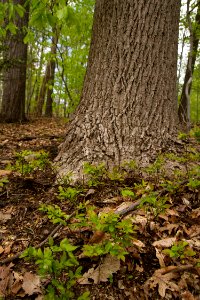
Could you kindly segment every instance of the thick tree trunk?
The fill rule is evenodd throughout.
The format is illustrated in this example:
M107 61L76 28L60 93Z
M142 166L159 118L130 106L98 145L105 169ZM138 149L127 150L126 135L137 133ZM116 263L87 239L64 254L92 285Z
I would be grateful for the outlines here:
M193 37L192 54L193 55L189 54L186 71L185 73L184 84L183 84L181 96L180 103L178 111L180 121L183 126L183 129L187 129L187 124L190 123L190 118L188 110L189 105L188 104L188 100L186 88L190 78L193 76L194 69L196 60L198 47L199 41L199 36L200 16L200 2L199 2L196 16L195 21L195 29L193 33ZM192 86L192 81L191 81L188 87L188 94L190 95L191 90ZM190 59L191 57L191 61L190 63ZM191 67L190 65L191 62Z
M169 144L177 129L177 94L176 85L178 36L180 0L96 0L92 39L86 76L80 104L71 123L69 124L65 141L56 160L61 177L72 170L75 181L81 177L83 162L99 163L105 161L110 168L114 165L119 165L125 161L134 159L139 160L147 160L159 150Z
M5 40L4 60L10 62L10 67L3 70L3 86L2 107L1 114L3 119L7 122L16 122L25 120L25 101L26 79L26 74L27 52L27 44L24 44L23 40L25 35L25 31L24 28L26 28L28 24L28 8L26 7L27 10L23 17L16 16L15 23L18 28L16 36L9 33L7 33ZM13 3L16 4L24 5L26 1L24 0L14 0Z

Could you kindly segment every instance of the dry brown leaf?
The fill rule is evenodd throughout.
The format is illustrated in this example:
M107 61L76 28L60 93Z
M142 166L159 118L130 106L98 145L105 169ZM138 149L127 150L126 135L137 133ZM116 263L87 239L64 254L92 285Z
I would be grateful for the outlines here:
M196 208L198 209L193 210L190 215L193 219L199 218L200 214L200 208Z
M1 245L0 247L0 253L1 255L4 251L4 249Z
M0 170L0 177L6 176L11 174L13 172L10 170Z
M6 266L1 266L0 269L0 296L3 297L6 295L6 291L9 284L11 273L12 275L12 271L11 269L13 265L12 262L8 267Z
M146 294L148 294L149 287L150 289L154 289L158 284L158 291L161 297L165 298L166 291L167 289L173 291L179 291L179 288L177 284L172 281L172 280L177 278L179 276L175 273L171 273L163 274L163 269L158 269L160 270L156 270L153 275L145 284L145 285L144 289Z
M114 256L108 255L104 258L102 265L101 263L96 269L92 268L87 271L78 281L79 284L89 284L93 283L89 281L89 279L93 279L94 280L94 284L97 284L101 282L107 282L109 277L110 276L114 273L116 273L120 268L120 260Z
M181 292L182 300L197 300L197 298L192 295L189 291L184 291L182 294Z
M22 287L26 294L31 295L35 294L36 293L41 293L40 284L40 277L37 275L33 274L29 272L27 272L24 274L23 283Z
M164 262L164 255L162 253L161 254L157 248L155 248L156 252L156 257L158 258L161 269L162 268L166 267L165 263Z
M0 221L5 222L10 219L11 219L11 214L7 213L0 212Z
M133 219L133 223L136 224L141 224L143 228L145 227L148 221L146 217L139 215L135 215Z
M132 243L139 248L143 248L146 247L144 243L142 241L135 239L133 239Z
M173 238L167 238L159 240L154 242L153 245L155 247L168 248L172 246L176 240L176 237L171 237Z
M136 265L135 270L141 273L144 272L144 268L142 267L137 264Z
M197 224L193 225L187 230L187 234L192 238L192 237L196 237L196 236L200 235L200 225L195 225Z
M4 250L4 254L10 254L12 246L13 246L13 242L9 242L11 243L7 244Z
M166 212L165 210L166 215L171 216L179 216L179 213L175 210L170 209L166 209Z
M160 228L161 233L163 231L168 231L170 235L173 229L177 229L179 226L179 224L169 224L171 223L167 224L166 226Z
M99 243L103 240L105 236L105 232L101 231L96 231L93 235L89 241L89 244Z
M23 276L18 273L13 271L13 280L10 290L11 288L11 292L14 294L17 294L21 288L22 287L23 277Z

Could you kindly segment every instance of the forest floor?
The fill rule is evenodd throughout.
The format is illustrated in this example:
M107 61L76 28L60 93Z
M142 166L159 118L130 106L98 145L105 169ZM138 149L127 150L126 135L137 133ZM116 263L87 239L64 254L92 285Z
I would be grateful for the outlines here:
M167 154L163 154L147 168L143 169L133 164L126 166L122 171L114 170L112 174L106 172L103 166L95 167L87 165L86 169L89 180L73 187L67 177L64 182L55 182L55 168L52 163L58 152L58 146L64 140L66 125L62 120L40 119L26 124L0 124L0 299L44 299L44 293L47 299L108 299L112 300L123 299L139 300L148 299L172 299L195 300L200 299L200 143L192 136L183 136L175 150L173 146ZM22 252L30 246L38 248L28 252L29 260L19 257ZM39 277L38 268L45 275ZM48 152L48 161L45 153L40 151ZM78 265L83 268L76 271Z

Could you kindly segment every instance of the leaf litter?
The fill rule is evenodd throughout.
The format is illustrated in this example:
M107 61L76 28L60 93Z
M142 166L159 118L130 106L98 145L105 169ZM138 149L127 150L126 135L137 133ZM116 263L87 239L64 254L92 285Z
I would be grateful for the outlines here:
M83 266L84 271L76 286L76 298L85 290L90 290L91 299L132 299L136 300L151 299L199 299L200 291L199 268L200 260L199 256L200 250L200 191L196 189L191 189L184 184L181 188L174 193L169 193L169 199L170 207L163 213L155 215L150 211L137 206L132 213L129 212L126 218L131 218L133 225L137 225L137 235L128 251L125 261L120 261L115 257L108 255L98 259L87 259L80 256L80 262ZM12 165L16 159L15 153L25 149L36 151L43 149L49 153L49 157L53 161L58 152L58 147L65 135L66 125L59 121L51 119L40 119L27 124L1 124L0 149L0 178L8 178L9 182L3 183L0 192L0 261L7 259L24 250L29 245L35 246L42 242L55 227L48 219L37 210L41 203L52 204L58 204L56 187L54 185L55 175L48 169L44 174L40 172L33 177L25 178L14 172L6 169L8 165ZM34 299L43 299L44 281L35 273L35 266L20 259L0 266L0 295L10 299L29 297ZM80 201L86 197L100 214L103 211L120 211L129 208L135 200L122 197L118 192L123 186L119 181L119 186L107 183L103 186L88 188L84 197L80 196ZM63 227L54 234L55 239L59 241L67 236L72 243L76 244L80 242L85 244L90 243L93 237L95 243L101 243L105 237L103 233L92 233L88 227L83 230L70 231L67 227ZM171 258L164 253L163 249L169 249L177 242L185 240L196 253L194 257L186 257L182 259ZM155 183L153 177L150 175L145 177L145 181L149 182L145 189L139 187L135 194L138 199L152 187L156 190L158 183L158 178ZM134 185L140 183L144 178L135 175L128 179L126 185L132 189ZM169 160L167 173L173 176L172 168L186 168L178 162L172 164ZM73 204L59 203L60 207L68 214L72 213L74 209ZM200 152L200 146L192 141L197 153ZM184 150L179 148L179 152Z

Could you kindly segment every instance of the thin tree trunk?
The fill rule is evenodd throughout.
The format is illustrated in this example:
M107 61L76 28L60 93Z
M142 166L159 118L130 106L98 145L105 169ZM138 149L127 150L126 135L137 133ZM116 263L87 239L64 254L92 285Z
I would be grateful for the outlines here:
M178 108L179 119L182 125L183 125L183 129L188 129L190 121L190 116L188 98L188 94L189 96L191 91L192 85L192 78L194 70L196 60L199 41L199 36L200 16L200 2L199 2L196 16L195 20L196 28L195 30L191 29L194 32L190 32L193 36L192 46L189 53L188 58L187 66L185 74L184 83L182 89L181 97L180 101L179 110Z
M57 46L58 40L58 31L57 33L55 29L55 34L52 39L51 52L51 59L49 63L50 72L49 76L48 87L49 85L47 92L47 98L46 103L45 116L48 117L52 117L53 111L52 107L53 101L52 95L53 91L54 82L55 76L55 65L56 67L55 59Z
M10 62L10 67L3 70L3 86L2 107L1 114L3 118L6 122L14 122L23 121L26 119L25 114L25 100L26 78L27 49L27 44L24 44L23 40L25 35L25 30L23 29L28 27L28 13L29 7L25 5L26 0L14 0L13 3L15 5L19 4L26 7L26 12L22 18L16 15L15 24L17 27L17 31L16 36L8 32L7 33L4 44L5 48L4 53L4 60Z
M96 0L92 39L87 70L80 104L71 123L68 125L66 139L56 160L60 177L72 171L74 180L82 179L82 166L85 161L97 164L104 161L109 169L114 165L120 165L127 161L135 159L143 163L156 155L159 151L167 146L174 137L177 131L178 116L177 101L177 59L180 0L122 0Z
M36 113L37 117L41 117L42 115L43 107L45 100L45 98L47 90L47 84L49 80L50 76L50 67L49 63L47 63L45 72L40 89L40 91L38 99Z
M34 114L37 115L37 107L39 99L40 90L42 83L40 86L41 81L41 77L42 69L44 61L44 44L43 46L44 40L44 35L42 36L42 40L41 45L42 43L41 51L39 50L38 56L40 57L39 62L39 67L37 71L36 78L36 84L35 99L34 110ZM39 49L39 46L38 47Z

